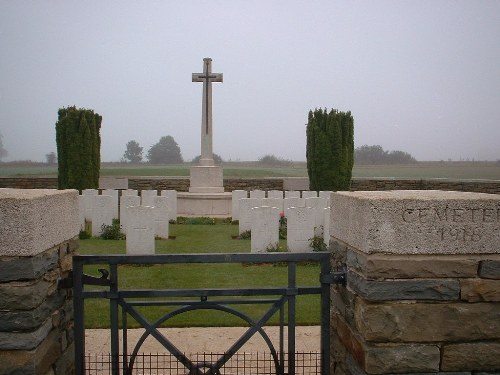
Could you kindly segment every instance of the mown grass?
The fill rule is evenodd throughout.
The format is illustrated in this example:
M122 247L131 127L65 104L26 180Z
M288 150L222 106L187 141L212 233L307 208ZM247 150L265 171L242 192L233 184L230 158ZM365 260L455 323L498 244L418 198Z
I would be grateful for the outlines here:
M192 289L215 288L268 287L283 287L287 285L287 267L282 265L258 264L177 264L171 265L135 266L119 266L119 287L127 289L162 289L169 288ZM250 241L231 238L237 235L238 227L230 224L206 225L192 225L170 224L170 233L175 239L155 241L157 254L179 253L250 253ZM168 327L203 326L232 326L247 325L244 321L230 314L207 310L199 310L177 316L163 325ZM86 328L109 328L109 307L106 300L86 300L85 307ZM80 254L125 254L125 241L113 241L94 238L80 241ZM319 296L300 296L297 300L297 323L304 325L319 324L320 311ZM319 266L315 264L298 265L297 284L303 286L317 286L319 282ZM235 305L234 307L257 320L271 305ZM150 307L138 309L151 321L172 310L172 307ZM97 267L86 267L85 273L98 276ZM278 324L278 316L271 318L270 324ZM138 327L137 323L131 319L128 323L133 327Z
M423 179L428 178L467 179L479 179L500 180L500 163L496 162L421 162L416 164L406 165L371 165L367 166L355 165L353 169L353 177L380 178L414 178ZM307 170L304 162L297 162L290 166L278 167L267 167L250 162L232 163L223 164L224 177L229 178L301 177L307 177ZM176 165L150 165L146 164L136 165L113 163L103 163L101 167L101 176L160 176L183 177L189 176L190 164ZM39 176L43 175L52 176L57 176L57 167L44 165L30 166L9 165L3 162L0 166L0 176Z

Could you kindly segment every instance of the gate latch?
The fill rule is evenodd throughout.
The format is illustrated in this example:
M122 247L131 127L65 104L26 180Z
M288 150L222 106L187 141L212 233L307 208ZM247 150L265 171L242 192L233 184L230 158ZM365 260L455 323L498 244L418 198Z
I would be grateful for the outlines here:
M331 272L327 274L321 274L320 278L320 282L323 284L334 284L341 285L345 287L347 282L346 271L344 268L342 271L338 272Z

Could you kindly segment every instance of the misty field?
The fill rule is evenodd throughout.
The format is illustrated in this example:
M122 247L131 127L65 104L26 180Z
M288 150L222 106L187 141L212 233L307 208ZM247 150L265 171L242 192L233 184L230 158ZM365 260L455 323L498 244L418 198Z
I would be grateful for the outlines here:
M500 180L500 162L421 162L416 164L406 165L381 165L355 166L353 170L353 177L382 178L414 178L418 179L431 178ZM282 167L273 167L261 166L254 162L224 163L224 177L241 178L288 177L307 177L307 171L305 162L294 163L290 166ZM131 165L115 163L104 163L101 168L101 176L174 176L185 177L189 176L190 164L176 165ZM41 163L34 165L23 165L7 163L0 163L0 176L57 176L57 166L49 166Z

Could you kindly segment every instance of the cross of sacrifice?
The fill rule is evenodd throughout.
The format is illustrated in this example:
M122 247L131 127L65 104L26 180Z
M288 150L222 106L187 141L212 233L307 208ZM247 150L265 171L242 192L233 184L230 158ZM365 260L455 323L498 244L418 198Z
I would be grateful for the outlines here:
M223 82L223 73L211 73L211 66L212 58L203 58L204 64L203 73L192 73L192 82L203 82L202 113L201 142L201 155L200 164L205 165L213 165L212 138L212 82Z

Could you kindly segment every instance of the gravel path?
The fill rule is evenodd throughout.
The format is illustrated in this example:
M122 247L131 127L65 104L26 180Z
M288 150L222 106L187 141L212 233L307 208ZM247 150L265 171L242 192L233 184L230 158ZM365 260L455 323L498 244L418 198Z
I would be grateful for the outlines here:
M213 327L209 328L168 328L160 329L161 333L166 337L181 351L187 354L208 352L221 353L227 350L247 329L243 327ZM316 352L320 350L320 327L316 326L296 327L296 351L303 352ZM85 334L86 352L94 354L110 353L110 331L106 329L88 329ZM241 348L240 352L254 353L268 351L267 345L258 333ZM154 338L150 337L144 342L139 353L158 353L166 351ZM133 351L133 347L143 333L144 329L129 329L128 334L128 344L129 352ZM264 327L266 331L277 350L279 345L279 327ZM286 348L286 328L285 330L285 350Z

